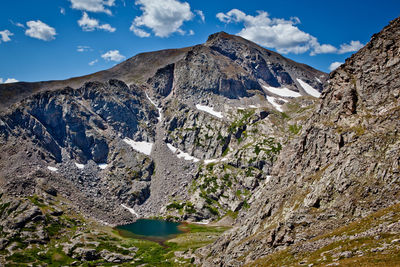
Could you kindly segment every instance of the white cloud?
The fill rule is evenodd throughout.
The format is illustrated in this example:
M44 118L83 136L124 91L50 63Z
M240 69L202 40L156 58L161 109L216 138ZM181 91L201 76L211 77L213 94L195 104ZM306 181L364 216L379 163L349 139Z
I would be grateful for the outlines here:
M358 41L352 41L351 45L342 44L340 49L338 49L334 46L329 44L320 44L317 38L299 29L296 25L300 24L300 19L296 17L293 17L288 20L277 18L271 18L267 12L259 10L256 16L248 15L237 9L233 9L226 13L219 13L216 15L219 20L224 23L243 23L243 29L237 34L245 38L253 41L263 46L276 49L280 53L285 54L290 53L299 54L308 52L312 55L331 53L341 53L346 50L350 46L354 47L358 45Z
M90 18L86 12L83 12L82 18L79 21L78 19L78 24L82 29L84 31L93 31L97 29L100 30L102 30L110 32L115 32L116 29L112 27L112 26L108 24L104 24L100 25L99 20L91 18Z
M329 66L329 70L332 71L336 69L341 65L344 63L340 62L334 62Z
M150 33L147 32L141 29L134 27L133 23L130 28L130 30L134 32L134 34L142 38L146 37L150 37Z
M195 34L196 33L192 30L189 30L189 31L188 35L191 36Z
M244 27L238 34L243 37L270 48L274 48L279 52L284 54L291 53L300 54L308 51L312 54L328 53L335 52L336 48L328 44L321 45L318 41L317 38L299 29L296 25L300 23L299 18L293 17L288 20L276 18L271 18L267 12L263 11L258 11L258 15L254 16L248 15L237 9L233 9L226 13L218 13L217 17L221 22L228 23L243 23Z
M3 83L3 79L1 77L0 80L0 84L5 83L5 84L8 83L12 83L19 82L19 81L13 78L7 78Z
M140 37L149 37L150 33L140 27L146 27L152 30L155 35L159 37L167 37L176 32L182 34L186 33L181 28L184 22L192 19L194 15L191 11L189 3L185 2L183 3L176 0L137 0L134 4L139 5L143 13L141 16L135 17L130 28L130 30Z
M125 56L121 55L119 51L117 50L111 50L107 52L104 54L100 56L107 61L113 61L117 62L121 61L125 59Z
M35 21L29 21L26 23L28 27L28 28L25 32L26 35L31 37L34 38L46 41L50 41L55 39L56 31L54 28L46 24L39 20Z
M76 9L91 12L103 12L110 15L113 13L107 8L110 7L114 6L115 0L68 0L70 1L72 5L70 6L74 9Z
M200 18L203 23L205 22L205 16L202 10L195 10L195 11Z
M25 27L22 23L16 22L14 22L14 21L10 19L9 21L15 26L22 28L26 28Z
M10 36L11 36L15 35L8 30L2 30L4 31L0 31L0 43L3 42L7 42L11 41Z
M359 41L351 41L350 44L342 44L338 52L340 54L342 54L350 52L355 52L362 48L364 45Z
M96 59L88 63L88 65L92 66L98 62L98 59Z
M60 7L62 8L60 8L60 12L63 16L64 14L65 16L66 12L65 8Z
M78 46L77 47L77 51L79 52L83 52L92 51L91 47L89 46L84 46L80 45Z

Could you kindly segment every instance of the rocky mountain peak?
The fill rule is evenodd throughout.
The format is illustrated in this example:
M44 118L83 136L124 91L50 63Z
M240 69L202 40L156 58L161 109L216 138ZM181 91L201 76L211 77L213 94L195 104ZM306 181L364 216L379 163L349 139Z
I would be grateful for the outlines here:
M212 42L213 41L217 39L231 39L235 36L230 34L229 34L223 31L220 31L222 32L218 32L210 35L209 36L206 43Z
M205 260L204 266L241 266L245 262L254 265L269 263L275 265L286 265L290 259L290 265L313 264L331 265L327 257L337 257L335 261L339 260L341 253L347 254L340 245L349 244L354 240L364 239L360 244L354 245L346 258L357 257L351 253L357 250L360 254L367 241L376 244L390 243L383 235L399 235L400 224L389 219L389 215L381 216L398 209L400 152L399 132L400 122L400 80L400 18L396 18L379 33L374 35L369 43L331 74L316 111L304 124L301 133L283 148L272 169L270 178L253 194L250 210L241 214L236 230L227 234L203 253L212 256ZM378 223L372 223L378 218L383 218ZM319 258L312 262L312 256ZM257 263L252 262L261 256Z

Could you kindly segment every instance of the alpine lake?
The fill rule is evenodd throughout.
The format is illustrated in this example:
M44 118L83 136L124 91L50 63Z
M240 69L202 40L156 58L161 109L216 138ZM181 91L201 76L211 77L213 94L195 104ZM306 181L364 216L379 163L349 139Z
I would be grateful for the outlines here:
M133 223L125 225L121 225L113 228L113 233L118 235L119 244L125 247L136 247L137 249L134 266L192 266L194 259L190 255L197 249L205 246L215 241L222 233L231 228L228 226L212 225L184 222L175 222L159 219L139 219Z
M149 219L139 219L133 223L125 225L117 226L116 229L122 237L144 239L157 242L162 243L177 236L177 235L188 231L185 224L165 220Z

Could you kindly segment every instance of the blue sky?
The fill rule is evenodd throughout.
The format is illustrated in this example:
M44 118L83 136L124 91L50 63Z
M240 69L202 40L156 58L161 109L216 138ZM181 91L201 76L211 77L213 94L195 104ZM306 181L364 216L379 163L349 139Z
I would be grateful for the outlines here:
M393 19L400 15L400 0L328 1L315 0L245 1L227 1L141 0L0 0L0 82L55 80L84 75L109 68L125 59L142 52L189 46L205 42L209 34L221 31L240 35L296 61L307 64L322 71L328 72L332 63L342 62L370 39L371 35L379 31Z

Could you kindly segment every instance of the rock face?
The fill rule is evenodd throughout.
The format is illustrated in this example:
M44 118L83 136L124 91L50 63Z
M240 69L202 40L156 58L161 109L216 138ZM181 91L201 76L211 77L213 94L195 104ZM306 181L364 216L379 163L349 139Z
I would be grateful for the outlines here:
M287 119L274 109L282 110L286 102L292 99L294 104L286 112L299 115L311 111L302 108L312 106L315 101L300 84L299 79L320 91L327 74L292 61L242 38L221 32L210 36L205 44L181 49L160 51L138 55L109 70L70 80L32 84L16 83L13 89L6 85L0 85L0 99L8 99L1 103L0 130L1 142L0 151L0 183L4 189L18 196L35 194L38 190L65 197L75 203L80 211L106 222L117 224L148 216L162 215L191 220L213 219L248 206L247 201L251 194L268 175L282 146L294 134L286 132L289 126L297 126L296 119ZM185 206L185 212L172 208ZM294 100L293 94L302 98Z
M322 247L338 241L338 237L331 239L318 239L326 233L372 213L397 203L400 190L399 178L400 148L398 128L400 116L399 110L400 74L400 19L397 18L379 34L374 35L369 43L330 75L327 87L322 96L321 102L316 109L316 113L310 117L303 127L300 135L283 148L271 172L271 179L259 187L250 200L250 209L240 213L238 226L208 248L203 250L204 259L203 264L207 266L239 266L287 247L295 254L316 251ZM359 236L374 236L377 232L371 229ZM340 257L351 257L351 252L347 251ZM385 229L389 233L396 233L395 230ZM346 240L353 234L349 234L341 239ZM387 222L380 225L384 229ZM359 223L360 230L365 226Z

